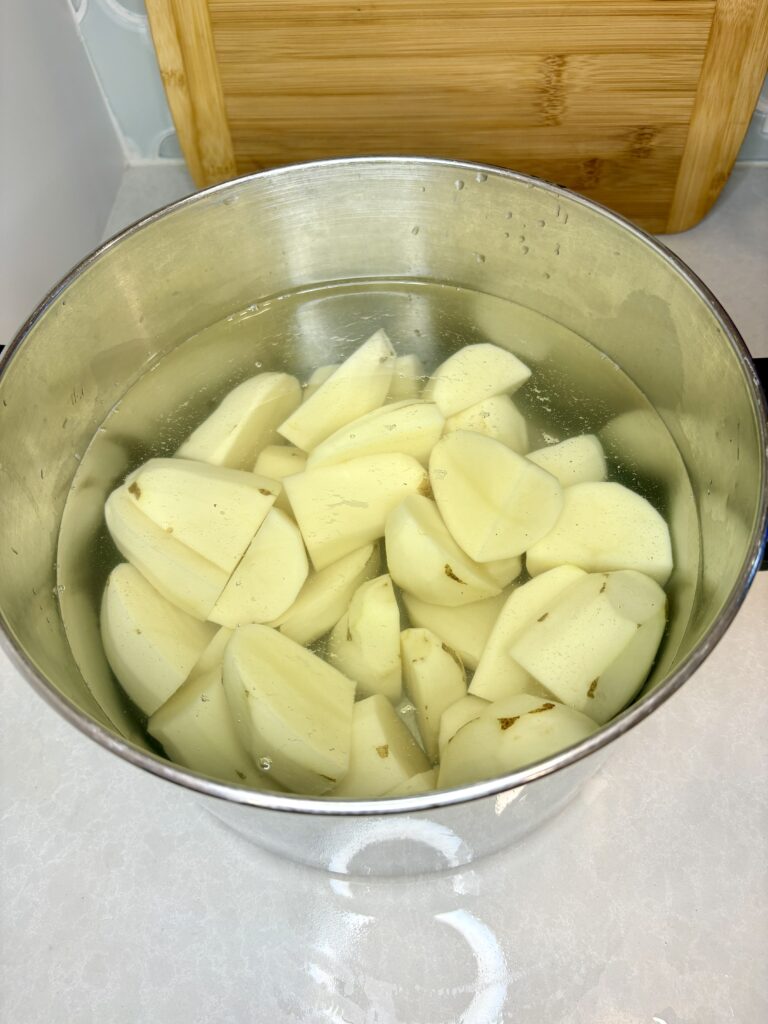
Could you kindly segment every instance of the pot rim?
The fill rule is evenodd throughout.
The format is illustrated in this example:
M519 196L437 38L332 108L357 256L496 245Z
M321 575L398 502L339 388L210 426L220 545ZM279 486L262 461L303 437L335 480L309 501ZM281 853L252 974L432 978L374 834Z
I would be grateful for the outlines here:
M92 251L48 292L0 356L0 379L39 320L75 280L124 239L176 211L256 179L275 178L316 167L352 167L377 164L449 167L467 173L487 173L523 184L532 185L587 208L626 230L658 254L694 291L718 321L737 356L755 409L764 457L756 523L746 557L719 616L690 654L647 696L602 727L590 737L543 760L503 776L455 788L407 797L362 800L304 797L253 790L241 785L214 780L143 750L98 723L61 694L32 663L13 637L0 608L0 646L35 691L67 721L101 746L130 763L169 782L207 796L267 810L348 817L409 813L451 806L504 793L568 767L615 741L649 716L687 681L706 659L728 629L744 599L761 561L768 518L768 409L748 350L734 323L712 292L677 255L647 232L615 212L560 185L494 165L427 157L391 156L365 156L312 161L278 167L223 182L173 202L136 221Z

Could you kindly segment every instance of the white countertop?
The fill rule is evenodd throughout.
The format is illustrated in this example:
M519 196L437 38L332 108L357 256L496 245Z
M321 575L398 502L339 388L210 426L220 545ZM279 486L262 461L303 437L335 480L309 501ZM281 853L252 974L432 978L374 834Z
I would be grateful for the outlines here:
M614 746L606 764L562 814L516 847L456 873L416 879L346 881L283 862L243 842L174 788L123 763L72 729L38 698L0 654L3 714L0 718L0 955L0 1020L5 1024L265 1024L339 1022L354 1024L494 1024L757 1024L768 1019L768 698L768 573L758 578L727 637L693 679L661 709ZM737 168L714 212L694 231L667 240L709 284L730 312L754 353L768 356L768 168ZM107 233L190 189L186 176L176 168L129 169Z

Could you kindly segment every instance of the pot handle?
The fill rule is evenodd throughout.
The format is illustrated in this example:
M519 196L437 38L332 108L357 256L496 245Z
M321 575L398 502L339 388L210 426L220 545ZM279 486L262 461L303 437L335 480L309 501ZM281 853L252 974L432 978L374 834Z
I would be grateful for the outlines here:
M768 357L753 357L753 362L758 379L766 398L768 404ZM759 568L764 571L768 571L768 542L763 552L762 563Z

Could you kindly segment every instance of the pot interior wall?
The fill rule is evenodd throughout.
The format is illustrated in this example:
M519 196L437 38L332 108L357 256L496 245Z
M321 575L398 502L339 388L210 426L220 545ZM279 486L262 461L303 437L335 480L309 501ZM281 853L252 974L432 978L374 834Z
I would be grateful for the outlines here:
M545 316L582 336L618 363L656 408L678 447L679 458L653 440L659 422L641 409L616 406L604 428L612 440L646 454L641 470L661 486L673 534L677 567L670 585L673 619L651 686L656 684L698 644L722 611L741 573L756 526L763 469L758 420L737 354L721 324L691 284L641 238L579 200L501 173L426 161L371 160L294 168L234 183L188 201L108 247L54 297L0 377L0 478L5 510L0 523L0 606L14 641L49 681L84 712L142 746L146 743L112 681L97 642L94 579L86 555L96 525L91 510L150 444L165 409L183 401L206 381L209 398L227 383L226 360L208 354L186 363L170 389L147 389L142 420L124 416L121 437L104 442L77 514L79 541L68 569L66 594L57 593L57 541L62 512L78 462L105 416L131 385L180 343L249 303L313 284L369 278L444 282L516 302ZM321 319L303 325L288 342L290 361L308 368L326 361L330 325ZM253 356L268 368L279 350L255 334ZM495 333L493 323L480 323L476 335L516 349L515 339ZM353 331L334 335L335 350L343 354L361 337ZM72 623L76 661L63 627L59 600ZM456 332L440 340L438 355L463 342ZM577 361L565 370L578 379Z

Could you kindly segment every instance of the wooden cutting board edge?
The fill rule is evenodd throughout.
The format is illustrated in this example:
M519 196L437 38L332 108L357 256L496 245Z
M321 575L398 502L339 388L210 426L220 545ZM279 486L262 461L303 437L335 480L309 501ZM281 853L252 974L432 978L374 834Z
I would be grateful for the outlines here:
M682 232L694 226L708 213L729 176L751 118L768 65L768 0L716 0L713 20L666 227L666 233ZM239 175L228 123L210 21L207 0L146 0L147 11L163 83L185 160L195 183L202 188Z

